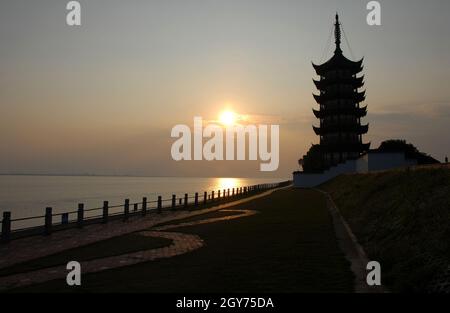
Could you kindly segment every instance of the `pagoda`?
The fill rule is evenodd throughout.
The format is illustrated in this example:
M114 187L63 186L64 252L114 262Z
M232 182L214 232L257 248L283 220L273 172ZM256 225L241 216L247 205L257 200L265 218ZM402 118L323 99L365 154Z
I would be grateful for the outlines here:
M320 92L319 95L312 94L319 105L319 110L313 110L314 115L320 120L320 127L313 126L315 133L320 136L320 141L319 148L322 158L322 162L324 169L331 167L344 162L350 159L356 159L370 148L370 143L363 143L362 136L368 132L368 125L361 125L361 119L367 115L367 107L361 107L361 103L365 100L365 91L358 91L364 84L364 76L357 76L363 69L363 59L355 62L348 59L344 56L341 47L341 27L338 14L336 14L335 31L335 40L336 48L332 57L326 63L319 65L312 64L320 80L314 80L314 84Z

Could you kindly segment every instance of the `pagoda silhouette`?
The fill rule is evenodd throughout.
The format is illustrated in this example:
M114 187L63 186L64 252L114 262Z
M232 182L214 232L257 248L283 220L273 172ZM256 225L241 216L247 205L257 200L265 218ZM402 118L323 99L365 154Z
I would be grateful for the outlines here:
M320 127L313 126L314 132L320 136L320 144L314 147L321 157L322 170L344 162L350 159L356 159L369 150L371 143L363 143L362 136L368 132L368 124L362 126L361 119L367 115L367 106L361 108L361 104L365 99L365 91L359 91L364 85L364 76L357 77L363 71L363 58L359 61L352 61L345 57L341 48L341 25L337 13L334 29L336 49L333 56L326 62L320 65L313 64L316 74L320 76L320 80L313 80L316 87L320 91L319 95L312 94L319 105L319 110L313 110L314 115L320 120Z
M319 91L318 95L312 94L319 106L318 110L313 109L313 113L320 122L318 127L313 126L314 131L320 138L320 144L313 144L307 153L299 160L300 170L293 172L293 187L298 188L315 188L343 174L361 173L361 174L409 167L424 164L438 164L439 162L427 154L420 152L417 148L403 140L387 140L382 142L378 149L370 149L370 143L363 143L363 135L367 134L369 126L360 122L367 114L367 106L360 106L365 100L365 91L360 91L364 85L364 76L360 74L363 70L363 59L356 61L352 61L345 57L341 48L341 26L337 13L334 30L336 48L333 56L326 62L320 65L312 64L320 80L312 80Z

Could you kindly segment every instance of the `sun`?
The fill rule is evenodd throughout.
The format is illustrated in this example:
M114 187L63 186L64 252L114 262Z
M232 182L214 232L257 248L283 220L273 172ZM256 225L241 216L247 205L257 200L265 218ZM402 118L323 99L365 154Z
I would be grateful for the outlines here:
M220 114L219 121L225 126L230 126L236 123L236 118L237 117L235 113L231 111L225 111Z

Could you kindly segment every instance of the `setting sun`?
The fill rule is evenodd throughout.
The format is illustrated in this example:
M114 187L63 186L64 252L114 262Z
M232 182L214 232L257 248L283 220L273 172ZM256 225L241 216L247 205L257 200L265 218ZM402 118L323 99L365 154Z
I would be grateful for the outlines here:
M222 124L226 126L230 126L236 123L236 115L234 112L230 111L225 111L221 113L219 119Z

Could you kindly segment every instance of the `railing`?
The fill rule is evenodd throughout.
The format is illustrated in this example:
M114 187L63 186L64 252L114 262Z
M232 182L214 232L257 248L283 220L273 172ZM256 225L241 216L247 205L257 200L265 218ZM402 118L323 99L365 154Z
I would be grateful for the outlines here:
M147 197L143 197L141 202L130 203L130 199L125 199L123 204L110 206L108 201L104 201L102 207L85 209L83 203L79 203L77 210L61 213L53 213L53 207L46 207L44 215L13 219L10 211L3 212L1 235L1 242L8 242L13 239L41 234L50 236L52 232L73 227L83 228L85 225L97 223L107 224L110 219L121 219L126 222L131 216L144 216L151 211L160 214L164 210L173 210L200 207L216 202L231 200L272 189L290 185L291 181L284 182L265 184L231 188L215 191L199 193L197 192L192 195L186 194L182 197L177 198L175 194L170 198L164 199L159 195L156 200L148 201ZM21 228L12 230L12 223L31 221L44 220L43 225ZM54 218L58 218L59 222L54 223ZM70 216L76 217L71 219Z

